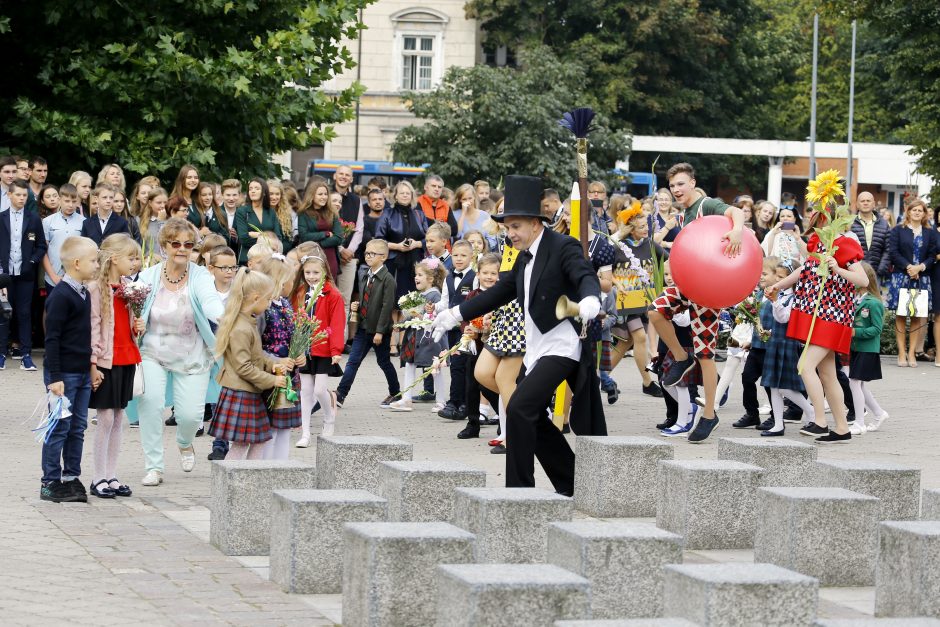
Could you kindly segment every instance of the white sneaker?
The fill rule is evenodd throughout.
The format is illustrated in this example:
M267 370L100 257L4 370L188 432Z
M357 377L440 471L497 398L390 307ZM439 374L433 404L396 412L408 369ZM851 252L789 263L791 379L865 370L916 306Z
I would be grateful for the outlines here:
M437 403L431 408L431 412L436 414L444 409L445 405L445 403Z
M772 410L770 406L768 405L764 405L759 407L758 411L759 415L768 416L771 414Z
M300 448L305 448L309 447L309 436L305 436L296 442L295 447Z
M411 402L403 399L401 400L395 401L389 404L389 408L393 411L402 412L409 412L414 411Z
M868 431L878 431L882 425L885 420L889 418L888 412L883 412L881 415L874 419L874 423L868 427Z
M861 435L867 432L868 430L864 424L864 423L857 419L850 427L850 432L853 436L857 435Z
M190 472L194 469L195 463L195 454L193 446L191 446L185 449L181 448L180 451L180 459L181 467L184 472Z
M143 486L157 486L163 482L163 473L159 471L154 470L150 470L145 475L141 482Z
M323 426L321 435L324 437L329 437L334 435L335 427L335 423L324 423Z

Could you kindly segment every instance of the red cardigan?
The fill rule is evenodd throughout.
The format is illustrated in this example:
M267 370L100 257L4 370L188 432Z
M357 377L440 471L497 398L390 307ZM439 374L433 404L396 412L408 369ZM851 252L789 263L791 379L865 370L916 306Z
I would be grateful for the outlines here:
M325 340L314 345L311 350L311 355L317 357L333 357L342 354L345 342L346 316L345 304L342 295L331 283L324 283L322 294L315 307L314 316L321 322L321 331L327 332L328 336Z

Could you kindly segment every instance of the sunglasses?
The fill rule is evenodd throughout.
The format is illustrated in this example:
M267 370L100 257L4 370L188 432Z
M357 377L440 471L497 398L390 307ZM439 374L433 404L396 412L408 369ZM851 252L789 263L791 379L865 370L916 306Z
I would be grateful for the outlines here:
M179 242L181 241L171 241L167 243L174 249L184 248L187 250L191 250L195 247L195 242L193 241Z

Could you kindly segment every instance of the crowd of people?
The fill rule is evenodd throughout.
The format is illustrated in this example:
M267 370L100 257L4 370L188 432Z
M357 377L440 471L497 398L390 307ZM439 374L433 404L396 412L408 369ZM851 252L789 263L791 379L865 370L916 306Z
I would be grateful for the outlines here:
M320 415L323 435L331 435L364 359L373 348L388 389L373 400L388 411L411 412L424 401L442 418L464 423L457 438L478 438L483 425L499 426L490 452L507 455L507 475L517 485L532 485L531 459L546 450L566 461L571 450L555 436L569 430L569 417L592 422L570 427L577 433L606 433L602 411L591 401L596 391L614 405L622 393L610 373L629 355L643 380L638 393L663 398L665 419L655 426L665 436L707 440L739 370L745 413L733 426L759 429L764 436L782 435L789 420L824 444L878 429L887 416L865 384L880 377L880 339L886 311L894 311L899 367L915 367L927 359L939 366L940 280L938 215L917 198L906 205L896 226L877 213L873 194L861 192L853 204L854 220L838 240L823 298L832 304L807 333L819 288L815 269L825 249L812 229L824 223L823 212L803 209L791 193L779 207L741 195L730 206L698 189L691 165L679 163L668 172L669 186L644 199L611 193L601 181L590 182L584 217L590 224L587 260L565 258L571 219L571 202L537 182L514 176L504 192L481 180L448 188L439 176L427 176L420 196L407 179L390 184L379 176L358 187L348 166L338 168L331 180L313 176L301 190L284 180L203 181L196 167L184 165L171 185L145 175L129 189L121 166L105 164L96 177L78 170L59 187L48 183L45 159L0 158L0 295L7 311L0 318L0 370L16 359L24 371L36 371L31 347L44 344L43 377L50 394L48 429L44 435L41 498L56 501L86 500L89 492L79 479L88 409L95 409L94 470L89 493L102 499L131 495L132 489L116 477L123 427L139 427L146 463L143 486L158 486L164 479L163 427L174 425L182 470L195 466L194 439L206 432L214 439L209 459L288 458L290 446L310 446L312 417ZM737 313L704 308L684 297L672 281L668 257L680 230L702 215L726 215L731 222L726 253L733 257L750 230L765 252L761 282L752 298L758 319L726 325ZM556 296L574 297L580 311L569 327L554 318ZM541 286L537 304L529 296L546 265L559 263L560 288ZM561 494L574 489L566 464L546 469ZM304 311L317 325L316 341L297 352ZM650 297L652 268L660 267L666 284ZM717 350L719 336L731 329L727 353ZM758 401L757 382L768 392L766 408ZM828 428L825 412L832 411L835 427Z

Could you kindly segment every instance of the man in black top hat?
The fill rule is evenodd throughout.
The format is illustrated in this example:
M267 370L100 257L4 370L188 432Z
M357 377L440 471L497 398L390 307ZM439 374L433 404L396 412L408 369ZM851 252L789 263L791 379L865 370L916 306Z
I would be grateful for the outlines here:
M502 274L497 284L476 297L439 314L433 325L435 334L442 334L463 320L474 319L516 299L522 304L525 317L526 351L524 358L524 373L507 407L507 452L506 487L534 487L534 457L538 459L557 492L570 496L574 488L574 454L565 438L551 421L547 410L555 389L563 381L567 381L573 391L571 428L578 435L606 435L606 426L595 369L591 361L591 352L580 337L582 322L594 319L600 311L600 285L591 263L584 257L578 240L545 228L546 218L540 209L542 186L541 179L525 176L506 176L504 213L493 218L504 223L513 246L520 251L513 269ZM556 303L562 295L579 304L579 318L556 319Z

